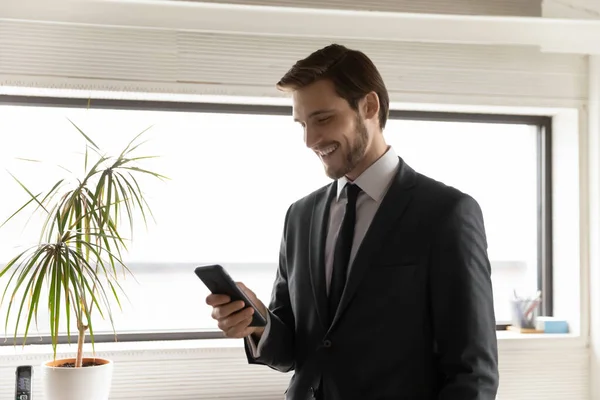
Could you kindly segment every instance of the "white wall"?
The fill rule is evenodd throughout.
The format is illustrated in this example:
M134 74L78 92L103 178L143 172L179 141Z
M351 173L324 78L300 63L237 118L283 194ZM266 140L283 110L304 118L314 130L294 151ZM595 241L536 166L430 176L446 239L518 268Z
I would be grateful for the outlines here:
M266 367L247 364L240 341L209 340L201 342L138 343L98 344L98 356L107 357L115 361L115 372L111 400L139 399L152 400L179 399L202 399L261 400L282 399L290 375L277 372ZM500 341L500 366L501 384L497 400L529 400L533 399L556 400L588 400L588 376L586 372L589 360L587 351L577 340L540 338L534 343L516 338L506 337ZM0 398L10 398L14 383L14 371L16 366L26 364L34 365L34 399L42 400L40 368L42 362L51 358L48 350L30 348L25 350L0 347ZM72 355L73 348L64 355Z
M587 259L581 249L587 234L580 231L587 229L586 201L582 207L581 202L586 197L579 194L586 190L587 184L573 177L578 177L585 167L581 162L581 157L586 155L586 141L585 107L577 111L570 111L559 113L553 117L552 152L553 163L552 172L552 216L553 242L552 246L553 258L553 311L555 316L566 319L569 323L571 332L578 333L587 332L586 320L582 318L582 309L585 314L587 298L583 298L587 292L580 290L587 280L586 268L576 268L581 265L587 266Z
M589 150L588 154L589 160L589 200L590 208L589 231L589 256L590 270L588 283L590 295L589 309L591 342L590 367L591 399L600 399L600 293L599 289L600 285L600 58L596 54L590 58L590 92L589 115Z
M572 317L576 335L566 337L500 335L501 383L499 400L542 399L597 400L600 396L598 369L600 334L600 300L596 289L600 285L598 163L599 153L598 60L594 57L589 71L587 54L598 47L600 31L599 21L545 21L539 18L389 15L380 18L372 13L339 13L321 10L303 11L313 16L312 25L290 24L294 17L288 7L256 10L189 3L185 5L156 1L122 3L118 2L72 1L68 10L41 2L29 11L12 0L0 5L0 91L13 93L33 89L46 94L74 93L84 97L102 91L112 97L136 96L154 99L175 94L198 100L203 95L251 96L271 102L278 94L272 86L295 60L323 45L335 41L364 50L380 66L394 102L408 107L438 109L467 109L471 111L532 112L556 116L555 171L555 252L557 310ZM240 349L224 349L220 342L211 348L208 344L124 344L99 348L121 362L115 382L114 398L130 398L146 392L148 398L164 398L169 388L181 398L195 398L202 393L210 397L222 389L226 398L279 398L287 378L266 369L244 364ZM48 354L30 347L26 358L3 347L0 352L0 397L8 397L14 366L20 363L39 364ZM481 14L532 15L536 4L507 1L485 2L489 8ZM448 13L457 3L437 1L418 3L430 12ZM347 27L335 25L349 16L365 23L353 25L361 32L374 32L367 38L358 38ZM559 8L545 1L545 16L556 16ZM455 12L469 14L468 0ZM381 1L377 7L384 11L394 3ZM232 19L209 20L226 12ZM157 365L158 357L171 360ZM245 384L239 388L232 376ZM584 3L573 0L570 6Z

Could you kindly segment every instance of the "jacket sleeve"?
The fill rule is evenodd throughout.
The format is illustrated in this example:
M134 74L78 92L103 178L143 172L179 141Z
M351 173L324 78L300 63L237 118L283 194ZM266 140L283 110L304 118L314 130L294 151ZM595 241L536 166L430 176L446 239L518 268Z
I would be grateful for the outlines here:
M491 268L487 253L487 243L482 212L477 202L469 196L462 195L443 217L432 242L430 281L435 347L438 354L442 384L438 400L495 400L499 382L497 344L491 275Z
M287 261L287 247L286 232L291 206L286 213L283 236L281 242L279 258L279 264L274 282L265 330L258 344L251 336L244 339L247 358L249 363L266 365L278 371L285 372L293 370L295 365L294 341L295 321L291 305L288 286Z

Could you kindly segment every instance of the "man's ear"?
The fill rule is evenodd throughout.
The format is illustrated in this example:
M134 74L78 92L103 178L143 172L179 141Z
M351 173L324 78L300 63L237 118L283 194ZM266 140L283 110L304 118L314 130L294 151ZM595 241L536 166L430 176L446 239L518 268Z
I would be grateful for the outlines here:
M374 119L378 119L380 106L378 97L377 93L373 91L369 93L363 98L362 102L362 110L364 118L368 120Z

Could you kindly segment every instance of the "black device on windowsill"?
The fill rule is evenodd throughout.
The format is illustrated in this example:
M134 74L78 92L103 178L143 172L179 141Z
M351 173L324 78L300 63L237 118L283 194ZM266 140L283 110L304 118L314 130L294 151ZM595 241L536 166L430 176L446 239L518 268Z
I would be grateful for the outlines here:
M19 366L16 370L16 377L15 400L32 400L32 380L33 370L31 366Z

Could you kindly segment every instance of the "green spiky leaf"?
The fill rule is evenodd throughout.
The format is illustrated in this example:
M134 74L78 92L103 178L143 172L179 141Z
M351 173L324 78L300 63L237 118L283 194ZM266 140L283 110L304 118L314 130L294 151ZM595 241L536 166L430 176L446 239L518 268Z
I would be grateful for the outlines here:
M30 204L36 205L34 212L43 212L44 222L40 232L40 243L16 255L0 272L0 277L10 276L0 300L0 306L8 301L5 329L7 331L11 315L17 314L14 332L15 340L20 328L24 324L24 344L40 309L48 311L50 318L50 330L55 358L58 339L66 319L66 332L70 339L73 319L81 344L88 333L94 346L94 315L96 311L101 318L108 318L115 333L112 305L114 300L121 309L121 296L126 296L118 280L119 272L132 273L123 261L122 255L127 249L127 238L121 229L121 220L128 221L129 233L133 233L135 214L139 212L145 223L147 214L153 216L138 180L142 176L149 176L161 180L169 179L138 164L156 156L131 155L142 146L137 141L145 131L134 137L117 157L110 157L104 154L96 143L73 122L68 120L85 139L84 166L84 176L69 186L66 178L52 184L47 192L35 195L16 175L11 175L28 196L27 201L2 224L1 228L16 216L24 213ZM97 160L91 160L92 153L97 155Z

